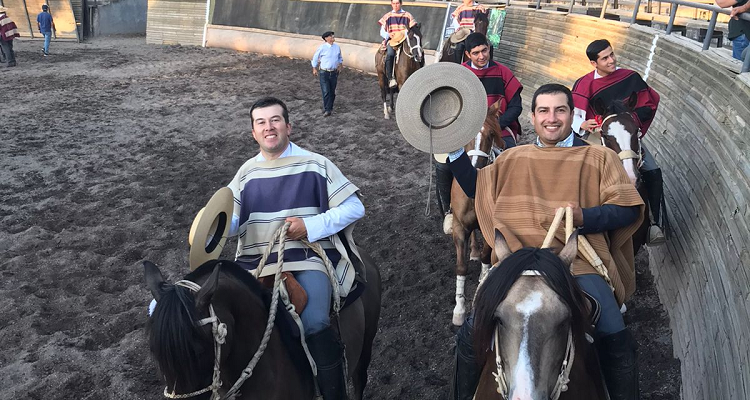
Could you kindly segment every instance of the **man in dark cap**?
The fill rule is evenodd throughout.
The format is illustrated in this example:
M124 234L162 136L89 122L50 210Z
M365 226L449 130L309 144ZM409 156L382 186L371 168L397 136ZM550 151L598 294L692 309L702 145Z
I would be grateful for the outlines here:
M42 13L38 14L37 18L38 26L40 32L44 37L44 45L43 50L44 56L49 56L49 48L52 32L54 29L54 22L52 17L48 10L48 5L44 4L46 5L42 5Z
M325 42L319 46L314 55L311 62L313 75L319 77L323 100L323 114L327 117L331 115L335 96L335 91L337 84L338 75L341 70L343 61L340 47L335 42L334 32L328 31L323 33L322 37Z

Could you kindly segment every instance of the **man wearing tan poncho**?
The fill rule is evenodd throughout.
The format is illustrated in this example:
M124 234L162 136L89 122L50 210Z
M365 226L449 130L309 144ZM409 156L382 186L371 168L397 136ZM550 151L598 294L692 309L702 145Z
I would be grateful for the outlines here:
M603 277L586 261L578 256L571 269L580 287L601 304L601 316L596 325L596 342L610 397L614 400L638 400L638 377L635 340L625 326L619 307L635 290L634 256L631 237L642 221L644 204L614 152L602 146L588 146L572 133L573 102L571 92L562 85L552 84L539 87L532 100L532 121L538 136L535 144L509 149L490 166L478 171L472 169L461 149L449 155L451 170L465 192L476 200L476 210L482 232L488 242L493 244L495 228L502 233L512 251L525 247L541 247L558 207L573 206L574 225L585 235L605 265L615 290L613 294ZM473 318L469 317L457 334L456 373L453 387L455 399L472 399L481 372L475 361L472 343ZM552 247L561 248L565 241L564 230L558 229Z

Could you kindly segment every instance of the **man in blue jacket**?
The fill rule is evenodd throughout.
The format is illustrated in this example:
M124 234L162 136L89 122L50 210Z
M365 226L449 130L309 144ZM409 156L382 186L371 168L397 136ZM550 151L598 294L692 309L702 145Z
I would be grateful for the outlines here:
M44 43L43 52L44 56L49 56L49 47L53 29L54 31L54 22L52 17L48 10L48 5L44 4L46 5L42 5L42 13L38 14L37 18L38 28L40 32L44 37Z

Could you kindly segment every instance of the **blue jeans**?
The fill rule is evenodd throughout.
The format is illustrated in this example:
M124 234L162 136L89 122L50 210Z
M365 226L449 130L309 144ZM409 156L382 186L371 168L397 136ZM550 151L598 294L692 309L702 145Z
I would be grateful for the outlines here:
M579 275L575 277L576 281L580 287L599 302L601 306L601 316L595 327L595 332L600 336L605 336L619 332L625 329L624 321L613 292L602 277L596 274L588 274L584 275Z
M324 111L328 112L332 112L333 105L335 98L335 91L337 84L338 72L334 71L329 71L319 70L319 78L323 99L323 105Z
M734 39L733 40L733 52L732 54L735 59L742 60L742 54L743 50L747 48L750 44L750 40L743 34Z
M331 305L332 287L328 275L323 272L315 270L306 270L293 272L294 277L307 293L308 301L300 317L304 326L305 336L309 336L319 332L330 326L330 318L329 314Z
M51 39L51 32L43 32L42 34L44 37L44 45L43 50L45 54L49 54L49 47Z

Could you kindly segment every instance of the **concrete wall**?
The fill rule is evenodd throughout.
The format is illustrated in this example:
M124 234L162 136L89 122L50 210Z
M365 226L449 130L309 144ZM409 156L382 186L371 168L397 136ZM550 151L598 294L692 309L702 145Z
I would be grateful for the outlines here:
M663 303L669 314L675 354L682 362L682 391L684 399L750 399L750 319L748 313L750 302L750 142L750 74L737 75L738 63L726 61L713 50L702 52L698 43L679 37L670 37L652 29L589 17L511 7L508 11L499 48L495 53L496 58L515 72L524 86L524 101L527 110L534 90L543 83L558 82L569 85L591 69L585 55L585 48L590 41L604 37L612 41L620 66L648 74L647 82L661 94L661 105L645 141L664 170L668 216L672 227L668 245L650 249L650 264Z
M106 4L99 4L96 8L94 16L94 36L107 35L140 34L146 34L148 1L146 0L117 0Z
M391 9L389 1L358 2L281 0L215 0L211 21L215 25L220 25L261 29L266 30L317 36L328 30L334 31L337 37L372 43L380 41L378 20ZM415 3L405 2L404 9L410 12L418 22L422 22L423 44L425 48L434 50L438 46L446 11L446 2L425 2Z

